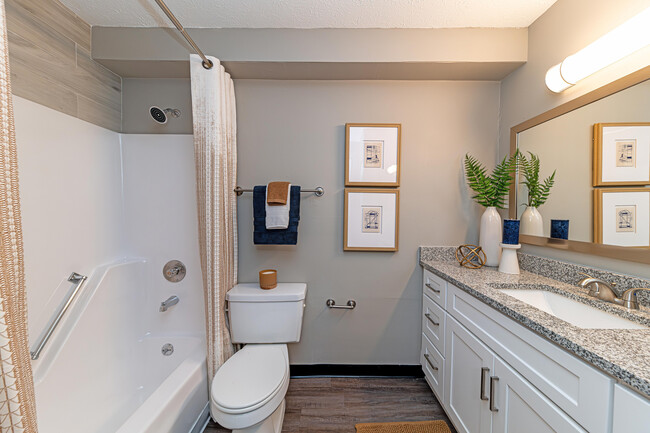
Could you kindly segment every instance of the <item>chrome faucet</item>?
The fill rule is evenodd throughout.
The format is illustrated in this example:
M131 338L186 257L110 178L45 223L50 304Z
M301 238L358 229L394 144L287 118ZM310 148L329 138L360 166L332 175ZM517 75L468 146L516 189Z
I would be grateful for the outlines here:
M592 277L586 274L580 273L586 277L579 281L578 286L589 289L588 295L602 300L608 302L623 305L623 301L616 294L613 289L616 284L614 283L611 284L601 279Z
M168 308L179 303L179 297L175 295L173 295L161 303L159 310L160 312L164 312L168 310Z
M601 300L623 306L629 309L639 310L639 304L637 298L637 292L645 290L650 292L650 288L634 288L625 290L620 298L616 294L613 289L616 284L614 283L608 283L598 278L592 277L586 274L580 273L586 277L581 279L578 284L580 287L589 289L588 295L595 297Z

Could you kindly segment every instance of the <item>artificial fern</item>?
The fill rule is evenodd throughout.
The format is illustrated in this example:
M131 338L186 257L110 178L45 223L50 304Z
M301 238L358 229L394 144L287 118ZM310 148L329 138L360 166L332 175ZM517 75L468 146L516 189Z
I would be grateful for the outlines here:
M519 153L518 159L518 163L524 178L523 184L527 187L528 193L528 201L527 205L533 207L538 207L544 204L547 200L550 194L550 191L554 183L555 171L540 184L539 174L540 168L540 162L539 157L531 152L527 152L531 155L529 160L523 153Z
M513 175L517 166L517 153L509 158L506 156L501 163L496 166L491 175L487 175L487 169L475 158L466 153L464 163L467 180L470 187L476 194L472 198L485 207L489 207L493 206L502 209L505 207L505 197L508 193L513 180Z

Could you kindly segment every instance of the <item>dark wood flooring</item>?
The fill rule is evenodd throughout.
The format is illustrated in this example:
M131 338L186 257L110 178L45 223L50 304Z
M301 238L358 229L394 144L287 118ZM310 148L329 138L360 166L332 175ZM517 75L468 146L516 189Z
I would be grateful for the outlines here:
M286 398L287 404L282 433L309 433L324 432L355 433L355 423L372 422L420 421L439 419L445 420L454 433L453 427L424 379L420 378L291 378ZM219 426L211 421L203 433L226 433L231 431Z

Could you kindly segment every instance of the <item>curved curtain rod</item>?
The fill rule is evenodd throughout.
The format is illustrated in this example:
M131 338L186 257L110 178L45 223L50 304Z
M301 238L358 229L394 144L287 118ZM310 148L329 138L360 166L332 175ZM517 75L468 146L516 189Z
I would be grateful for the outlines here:
M205 69L211 69L213 66L213 62L207 58L194 41L185 30L184 28L178 20L164 2L163 0L155 0L158 5L171 21L181 34L192 47L197 54L203 59L202 64Z

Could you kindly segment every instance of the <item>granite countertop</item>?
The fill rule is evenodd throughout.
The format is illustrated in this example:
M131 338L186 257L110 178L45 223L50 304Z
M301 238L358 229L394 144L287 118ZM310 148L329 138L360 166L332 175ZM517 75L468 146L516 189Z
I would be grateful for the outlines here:
M629 330L611 329L585 329L579 328L510 296L500 292L498 288L543 289L557 293L650 327L650 309L642 305L639 311L630 312L624 307L612 304L587 296L587 290L523 270L520 275L511 275L498 272L495 268L486 267L476 270L465 269L446 255L425 254L421 256L420 263L423 267L523 325L534 332L551 341L590 364L616 378L638 392L650 398L650 329Z

